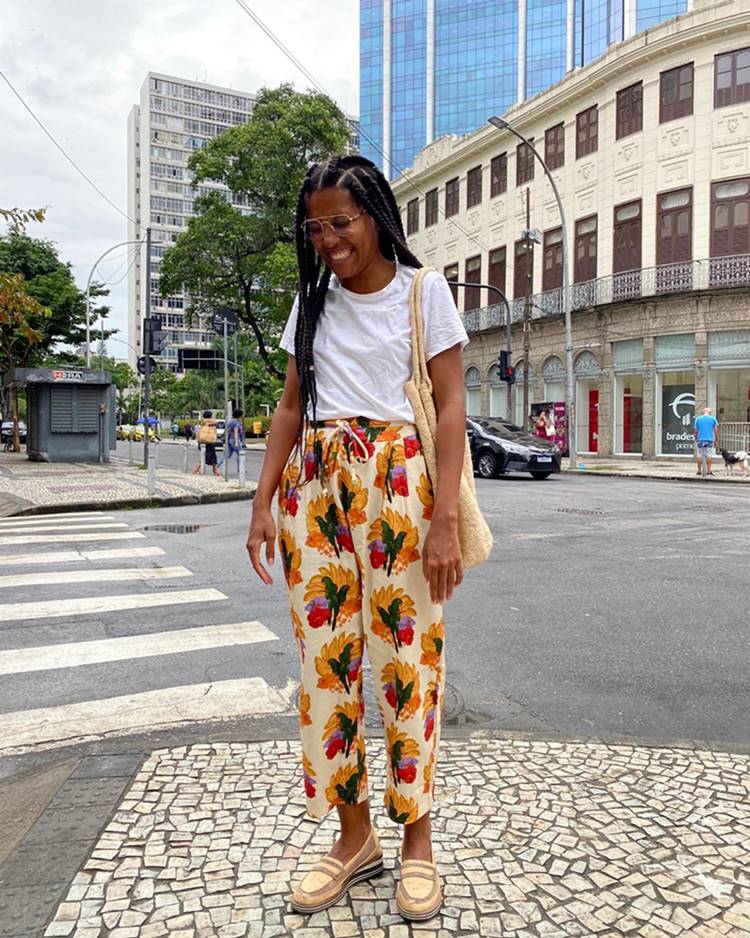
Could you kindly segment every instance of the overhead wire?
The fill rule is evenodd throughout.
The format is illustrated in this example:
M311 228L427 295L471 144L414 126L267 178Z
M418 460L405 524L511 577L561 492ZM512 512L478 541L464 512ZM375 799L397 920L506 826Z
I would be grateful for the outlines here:
M333 97L322 84L275 34L267 25L248 5L244 0L234 0L237 4L253 21L289 60L316 89L330 98L343 116L348 120L349 116L337 103ZM365 138L381 157L385 166L388 162L398 174L403 174L405 170L389 157L378 143L368 133L364 132L360 126L360 136ZM485 251L490 250L478 237L465 229L461 224L451 217L452 222L468 239ZM426 198L426 192L412 179L407 177L405 181L413 189L422 196ZM438 211L444 219L450 218L439 204Z
M78 165L67 153L37 116L4 72L0 69L0 75L13 93L44 133L75 170L107 203L126 219L134 224L137 229L141 229L141 225L115 204Z

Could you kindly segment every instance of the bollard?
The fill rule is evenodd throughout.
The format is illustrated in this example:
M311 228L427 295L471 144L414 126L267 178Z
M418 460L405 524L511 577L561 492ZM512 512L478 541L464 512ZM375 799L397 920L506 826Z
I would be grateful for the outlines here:
M161 441L157 440L156 440L153 447L155 455L155 467L158 468L159 442Z
M239 465L238 469L239 479L239 488L245 488L246 484L246 463L245 459L246 453L243 445L238 452L238 459Z
M154 448L150 448L148 455L147 480L147 489L148 495L154 495L156 491L156 453L154 452Z
M188 440L185 440L184 446L183 461L183 470L186 474L189 471L188 466Z
M203 476L205 472L205 465L206 467L205 458L205 446L200 448L200 475Z
M132 445L133 441L131 435L128 438L128 462L131 466L133 464L132 451Z

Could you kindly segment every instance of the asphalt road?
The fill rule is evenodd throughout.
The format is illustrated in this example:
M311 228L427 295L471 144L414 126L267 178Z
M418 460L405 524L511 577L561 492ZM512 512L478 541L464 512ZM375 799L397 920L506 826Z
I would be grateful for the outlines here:
M479 497L497 540L490 563L472 571L446 611L449 720L468 721L469 726L552 736L748 744L750 650L747 610L747 536L750 514L744 488L560 475L542 483L523 477L478 482ZM127 561L141 568L185 568L175 578L143 583L109 582L111 568L127 564L88 557L73 565L2 568L3 575L50 569L63 571L56 583L42 587L5 582L2 592L7 615L0 610L0 666L5 652L34 648L33 660L51 648L60 658L44 670L4 670L0 686L0 712L7 720L33 708L41 718L63 706L177 688L182 692L227 681L254 681L270 695L292 688L298 673L298 659L288 620L286 595L278 560L272 588L259 583L248 566L244 547L249 511L246 502L111 514L137 540L96 543L95 548L158 549L164 555ZM252 644L182 649L178 652L87 663L71 659L82 643L131 637L148 642L158 633L249 622L261 623L265 639ZM52 618L17 605L32 600L53 601ZM147 528L172 523L201 525L193 533L179 534ZM0 552L58 551L53 533L49 545L0 548ZM74 567L97 572L96 583L75 582L67 572ZM153 593L172 592L179 605L149 606ZM191 601L195 589L219 591L221 601ZM74 603L93 598L106 606L82 611ZM248 455L248 476L253 477L263 455ZM115 594L127 608L108 610L105 602Z
M173 442L169 440L165 440L157 444L150 444L156 446L158 465L179 470L184 468L185 451L186 447L184 442ZM116 452L117 457L127 460L131 455L134 462L143 463L143 442L130 444L126 441L118 441ZM246 451L246 468L247 478L257 478L263 460L264 450L247 446ZM192 442L187 445L188 461L188 469L192 470L200 461L200 454L196 443ZM233 456L229 466L230 477L236 478L238 474L237 456ZM223 448L218 448L217 453L220 460L223 454Z

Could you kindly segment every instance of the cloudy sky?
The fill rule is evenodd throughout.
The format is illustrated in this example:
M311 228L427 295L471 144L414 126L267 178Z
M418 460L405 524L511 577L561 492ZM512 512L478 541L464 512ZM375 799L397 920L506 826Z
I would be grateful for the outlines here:
M126 211L126 120L148 69L250 92L288 80L304 91L307 81L234 0L128 0L35 0L4 4L0 46L0 68L65 151L115 204ZM47 222L29 227L29 234L54 240L63 259L72 262L77 283L84 289L91 265L106 248L127 239L127 222L80 177L49 140L0 77L0 206L29 208L48 206ZM354 0L282 0L246 0L248 4L348 113L358 114L358 3ZM127 278L111 286L112 323L127 337ZM124 247L105 259L97 273L98 279L115 281L125 275L127 262ZM127 346L113 342L109 351L118 357L126 357Z

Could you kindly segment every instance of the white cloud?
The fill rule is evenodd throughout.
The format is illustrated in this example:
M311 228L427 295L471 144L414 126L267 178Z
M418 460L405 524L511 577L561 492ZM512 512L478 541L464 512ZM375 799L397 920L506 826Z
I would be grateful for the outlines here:
M234 0L170 0L122 2L115 0L37 0L5 5L0 45L2 68L24 99L69 155L114 203L126 211L126 121L148 70L230 86L247 93L288 80L301 90L309 83ZM127 239L127 222L74 171L5 84L0 78L0 206L49 207L46 223L29 227L30 234L56 241L62 260L71 261L78 284L84 288L92 263L110 246ZM324 5L307 0L247 0L249 5L349 114L358 113L358 4L352 0L328 0ZM127 337L127 282L126 278L111 291L112 323ZM120 278L124 248L104 261L97 276ZM111 351L124 357L127 347L114 343Z

